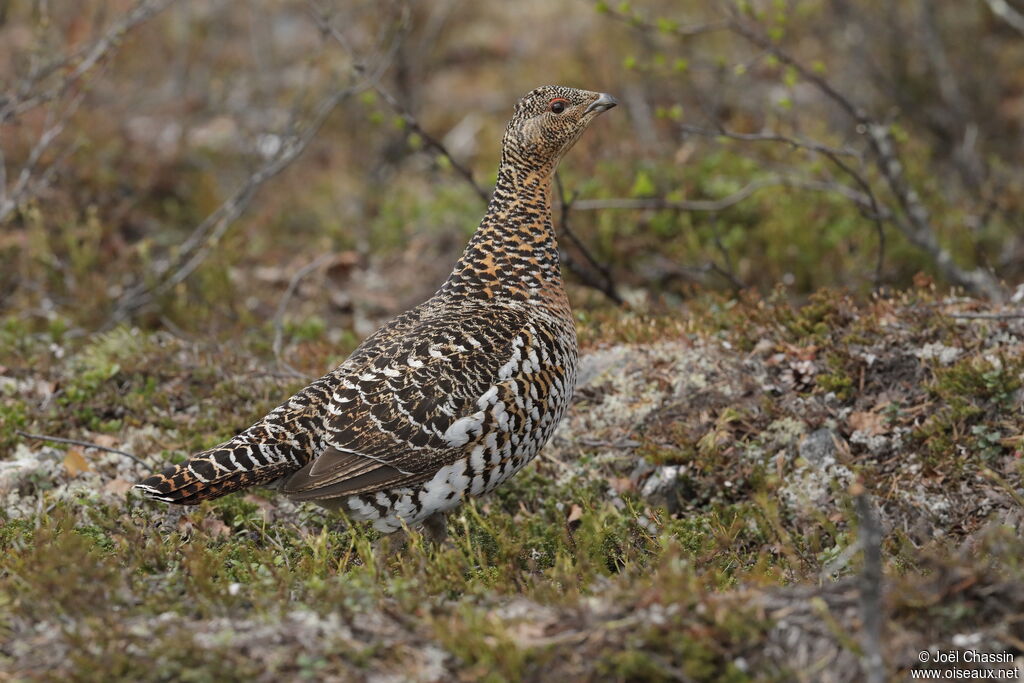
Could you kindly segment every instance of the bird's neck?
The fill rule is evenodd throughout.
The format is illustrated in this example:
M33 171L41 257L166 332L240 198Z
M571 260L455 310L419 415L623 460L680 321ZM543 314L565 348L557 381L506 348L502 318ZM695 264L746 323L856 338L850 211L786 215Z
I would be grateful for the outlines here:
M478 298L515 300L568 307L561 278L557 244L552 223L551 192L551 169L535 169L504 158L499 168L496 186L485 215L441 292Z

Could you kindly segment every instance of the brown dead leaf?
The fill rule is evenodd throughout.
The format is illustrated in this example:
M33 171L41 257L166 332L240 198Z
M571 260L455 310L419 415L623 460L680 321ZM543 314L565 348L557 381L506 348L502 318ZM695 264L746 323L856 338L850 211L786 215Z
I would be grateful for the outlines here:
M264 521L269 523L274 521L275 517L275 507L271 502L264 498L250 494L243 497L244 501L254 504L260 508L261 514Z
M107 448L114 448L117 444L117 439L110 435L101 434L95 435L92 440L96 445Z
M573 504L570 509L569 514L567 518L567 524L572 525L579 522L582 517L583 512L582 507L576 504Z
M880 414L864 411L859 411L851 414L848 419L849 425L855 430L860 431L872 436L883 434L886 430L884 419Z
M222 537L230 534L230 528L223 522L215 517L207 517L200 522L199 527L213 537Z
M635 482L626 477L611 477L606 479L610 487L618 494L622 494L634 490L636 487Z
M104 492L115 495L122 496L129 490L130 490L133 485L132 483L120 478L115 478L107 483L104 487Z
M91 469L90 465L83 456L81 449L77 448L70 448L67 452L63 462L65 469L70 477L75 477L82 473Z

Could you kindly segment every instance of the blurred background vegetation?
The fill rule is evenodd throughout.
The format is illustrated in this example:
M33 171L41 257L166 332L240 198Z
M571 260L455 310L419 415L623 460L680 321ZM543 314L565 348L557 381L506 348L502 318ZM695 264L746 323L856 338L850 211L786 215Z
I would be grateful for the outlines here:
M623 298L636 310L676 310L699 291L770 290L781 284L796 298L826 286L865 294L878 287L903 288L917 277L987 296L1011 295L1024 275L1022 132L1024 109L1024 5L994 0L787 0L606 3L581 0L378 2L120 0L78 2L13 0L0 3L0 131L3 156L0 213L0 309L8 327L49 334L105 329L120 322L224 339L240 326L265 328L268 352L276 318L283 342L325 342L344 352L385 318L425 298L440 284L480 217L497 162L501 132L517 97L539 84L556 83L612 92L623 105L596 124L562 166L562 218L579 242L562 235L574 303L583 316Z

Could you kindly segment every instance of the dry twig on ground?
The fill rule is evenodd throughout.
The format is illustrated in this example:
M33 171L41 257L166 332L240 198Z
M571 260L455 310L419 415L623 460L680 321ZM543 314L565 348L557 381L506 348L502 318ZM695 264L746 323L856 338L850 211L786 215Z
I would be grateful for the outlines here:
M143 467L148 467L148 465L136 456L125 451L92 443L86 441L61 437L27 433L17 429L15 433L24 438L78 446L89 449L93 449L116 454L129 458L137 464Z

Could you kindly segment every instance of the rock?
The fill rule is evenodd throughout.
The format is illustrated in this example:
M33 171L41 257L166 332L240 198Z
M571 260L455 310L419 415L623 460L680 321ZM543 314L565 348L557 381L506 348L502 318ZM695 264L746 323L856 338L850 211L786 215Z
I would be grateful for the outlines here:
M641 495L650 505L658 507L665 507L670 514L675 514L682 506L682 483L680 476L684 470L684 466L675 465L656 467L641 487Z
M799 456L811 466L820 469L833 463L837 449L834 433L828 429L820 429L813 432L800 442L798 449Z

